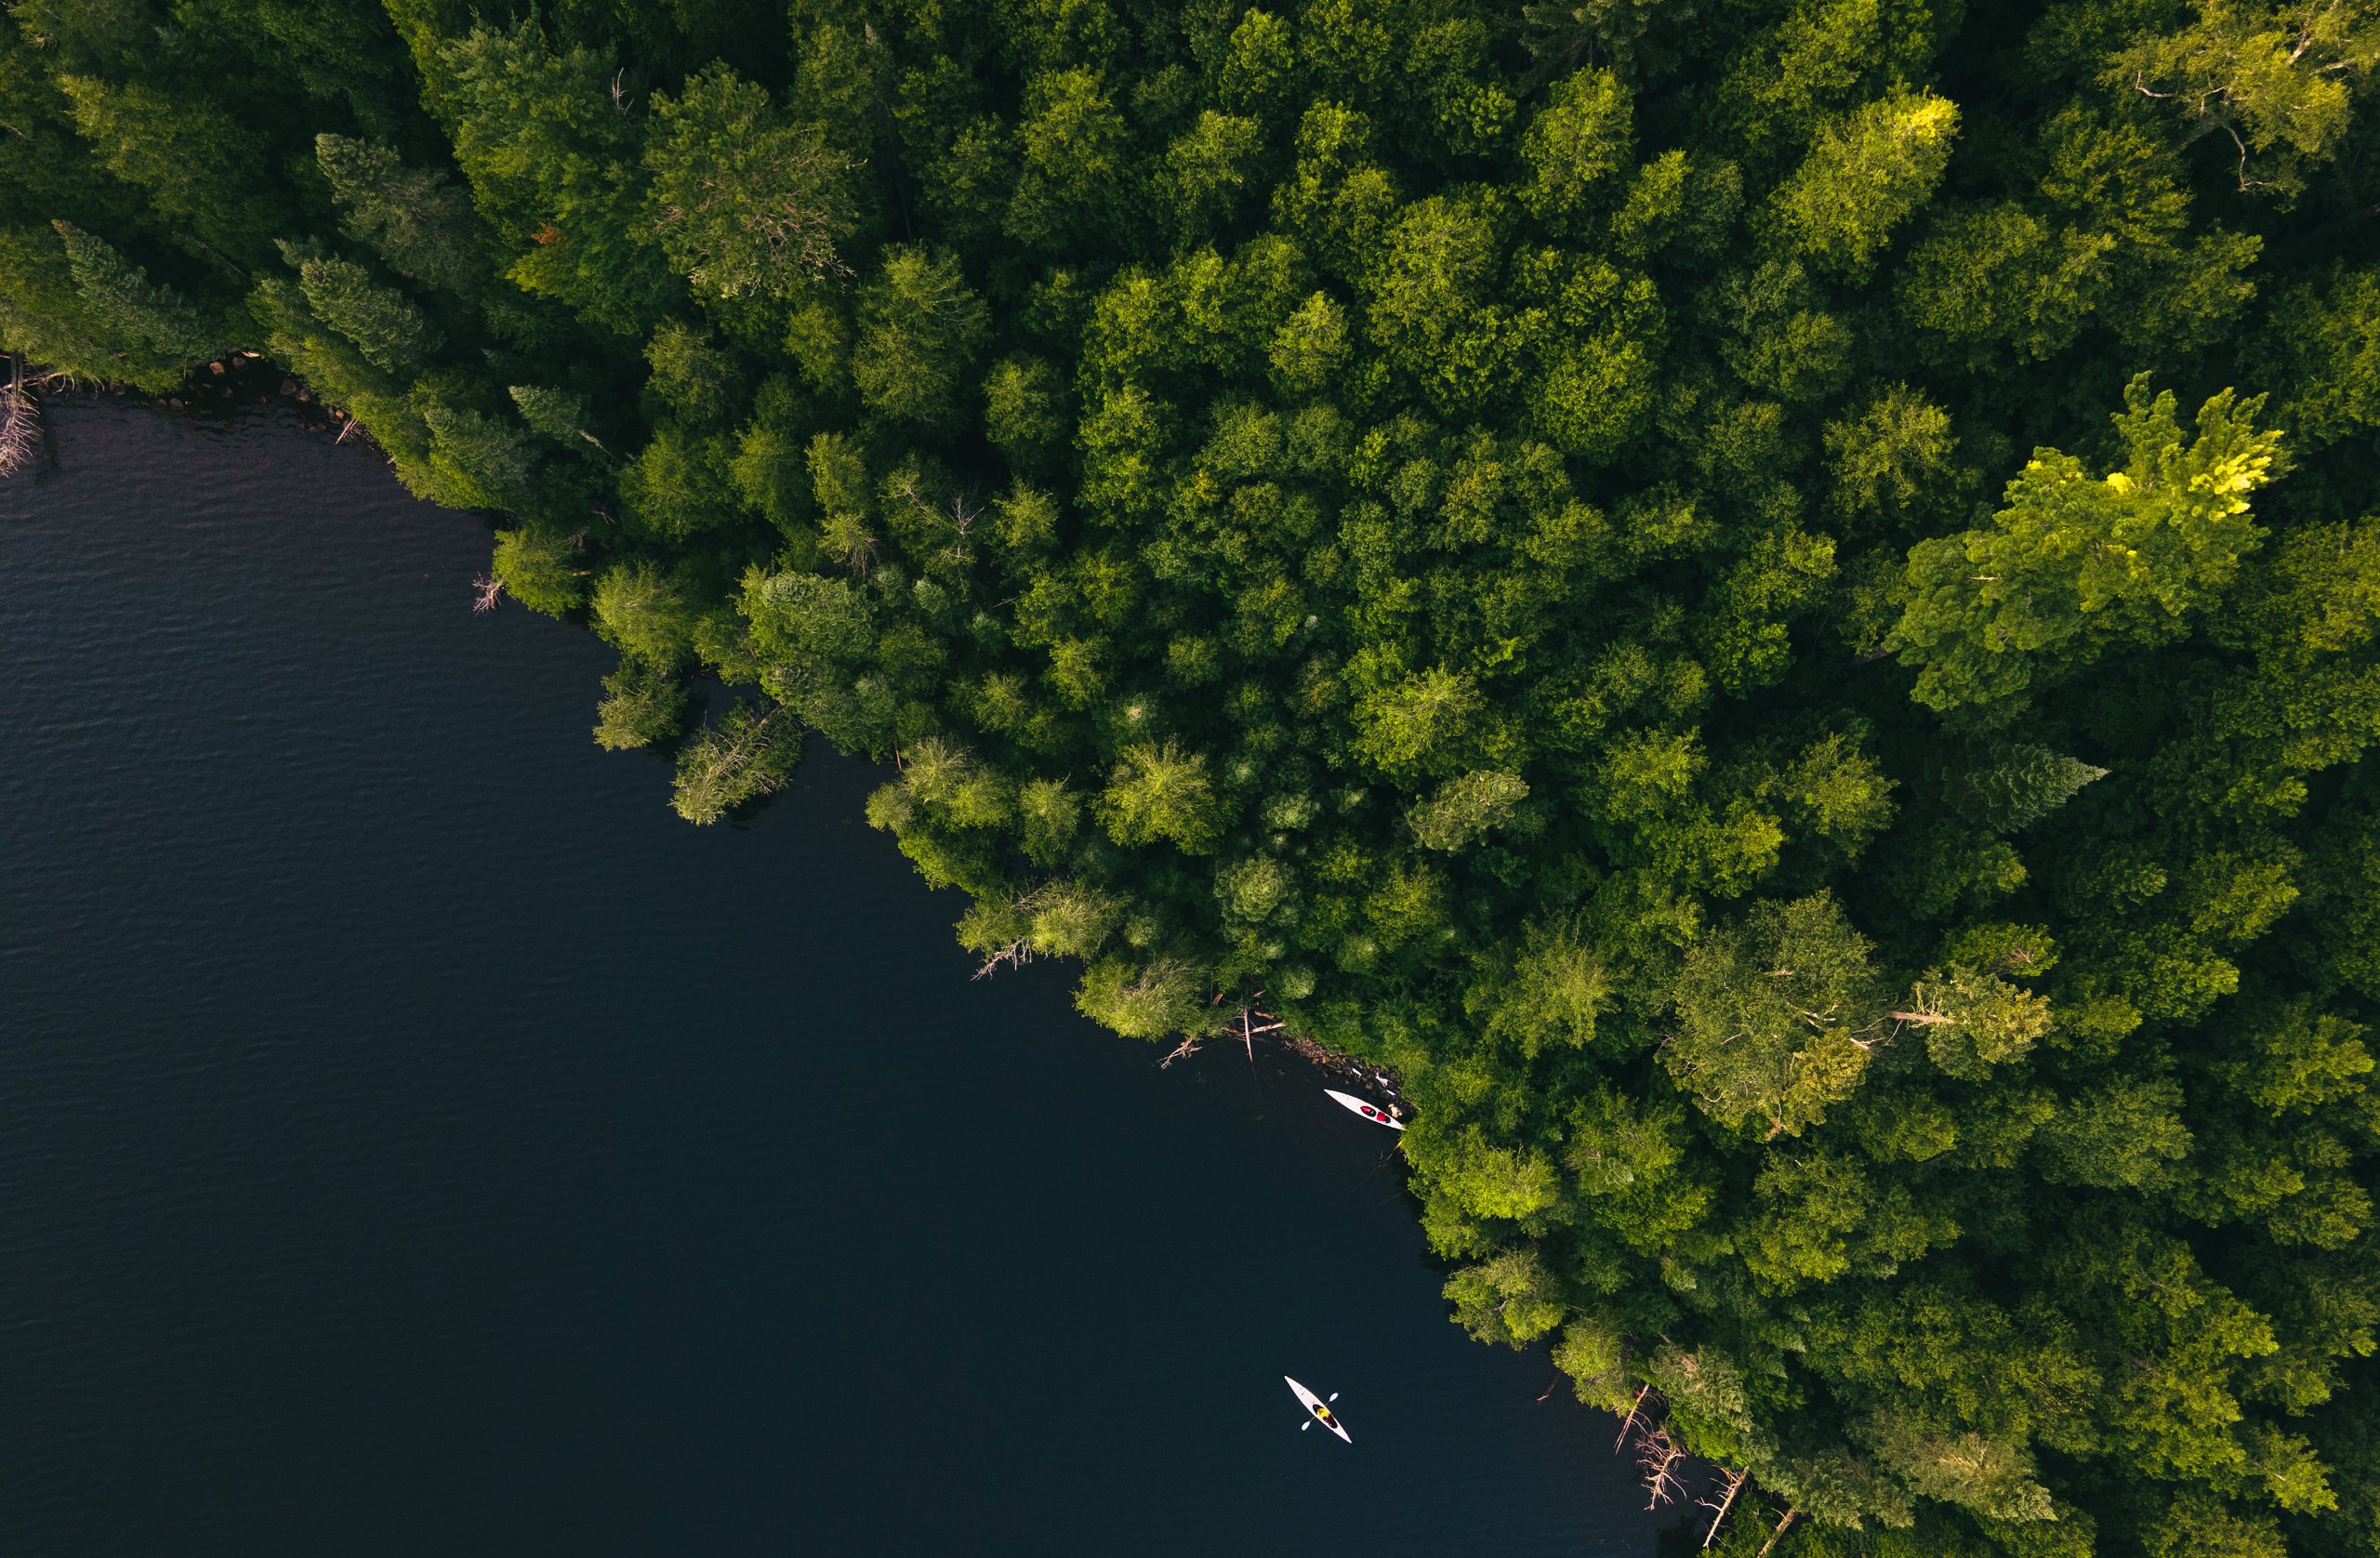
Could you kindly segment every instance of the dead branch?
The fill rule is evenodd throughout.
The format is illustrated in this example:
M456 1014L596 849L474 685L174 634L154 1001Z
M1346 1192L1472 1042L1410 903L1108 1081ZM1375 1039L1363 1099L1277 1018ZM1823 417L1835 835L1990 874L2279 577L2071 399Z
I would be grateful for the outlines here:
M1197 1053L1203 1035L1191 1035L1184 1037L1177 1048L1160 1061L1160 1069L1168 1068L1177 1061L1192 1058Z
M2255 188L2264 187L2260 181L2251 180L2246 172L2249 156L2249 148L2231 125L2226 125L2224 128L2233 141L2238 152L2237 174L2239 189L2244 192Z
M1021 937L990 954L971 978L976 980L986 977L1001 967L1019 968L1031 961L1033 954L1026 941Z
M476 593L473 609L476 614L483 614L496 608L505 588L501 579L490 574L477 576L473 582Z

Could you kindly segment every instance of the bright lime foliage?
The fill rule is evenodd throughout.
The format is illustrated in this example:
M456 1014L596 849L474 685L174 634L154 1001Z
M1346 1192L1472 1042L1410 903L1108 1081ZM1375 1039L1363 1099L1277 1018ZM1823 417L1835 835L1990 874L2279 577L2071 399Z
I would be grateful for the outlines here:
M1993 528L1924 541L1910 550L1906 606L1896 633L1905 663L1921 667L1915 696L1939 709L2010 696L2039 681L2069 675L2115 646L2163 642L2187 633L2190 616L2213 604L2264 534L2250 516L2250 496L2275 474L2280 434L2252 426L2262 399L2236 408L2228 390L2200 409L2195 437L2184 447L2170 392L2149 397L2144 378L2133 381L2115 424L2127 457L2122 468L2095 478L2080 460L2054 449L2039 450L2009 486Z
M0 37L0 345L66 374L168 392L194 362L245 346L353 416L413 491L494 515L500 597L588 627L620 654L598 691L595 739L674 763L673 805L699 824L765 800L813 733L886 765L866 812L931 883L966 894L958 937L980 968L1072 959L1083 1013L1132 1039L1174 1044L1255 1008L1402 1078L1406 1154L1453 1319L1486 1341L1546 1348L1582 1398L1746 1476L1712 1551L1771 1558L2347 1558L2380 1532L2380 1248L2373 1228L2380 898L2380 268L2377 0L1720 0L1694 7L1449 0L690 0L667 6L117 0L8 7Z
M1824 129L1806 160L1775 195L1778 218L1798 249L1827 268L1851 275L1863 275L1894 230L1924 206L1948 164L1958 114L1954 104L1939 97L1904 93L1871 102Z

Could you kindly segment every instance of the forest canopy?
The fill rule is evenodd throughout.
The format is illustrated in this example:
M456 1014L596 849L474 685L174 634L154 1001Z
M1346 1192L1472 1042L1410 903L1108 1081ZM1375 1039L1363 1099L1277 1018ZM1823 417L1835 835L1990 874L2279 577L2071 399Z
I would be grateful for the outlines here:
M1457 1321L1487 1342L1547 1345L1580 1396L1734 1479L1723 1551L2030 1558L2273 1558L2380 1549L2380 1278L2371 1188L2380 1115L2366 1027L2379 1003L2380 421L2380 146L2364 108L2380 52L2376 0L1273 0L519 1L7 0L0 68L0 346L44 373L164 393L227 350L260 351L361 424L415 493L496 517L492 580L522 606L590 626L620 656L599 691L598 741L672 755L679 811L711 822L779 786L808 733L894 765L866 808L930 882L968 895L959 936L985 963L1074 959L1084 1012L1130 1038L1173 1041L1258 998L1294 1030L1403 1076L1412 1182Z

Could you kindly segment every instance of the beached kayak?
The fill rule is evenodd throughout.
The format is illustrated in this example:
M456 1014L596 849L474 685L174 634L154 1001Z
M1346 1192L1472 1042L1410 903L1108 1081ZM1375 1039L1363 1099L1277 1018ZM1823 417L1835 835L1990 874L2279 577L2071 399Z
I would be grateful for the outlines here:
M1338 1417L1324 1401L1297 1380L1285 1375L1285 1381L1314 1419L1339 1436L1342 1441L1352 1444L1352 1439Z
M1344 1107L1370 1120L1399 1131L1405 1129L1404 1123L1385 1110L1352 1095L1333 1089L1325 1089L1325 1094Z

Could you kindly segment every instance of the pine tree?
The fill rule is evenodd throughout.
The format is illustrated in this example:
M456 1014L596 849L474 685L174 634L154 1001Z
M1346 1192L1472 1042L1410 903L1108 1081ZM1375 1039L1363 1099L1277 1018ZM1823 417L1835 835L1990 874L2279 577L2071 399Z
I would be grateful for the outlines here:
M60 74L55 81L71 103L74 125L110 173L140 190L178 240L197 257L238 271L269 262L272 235L289 230L293 203L274 176L260 138L220 106L198 92L136 82L118 83L86 75Z
M603 680L604 695L600 704L594 735L598 745L611 750L635 749L665 743L674 738L683 727L685 697L675 675L631 661L626 661Z
M968 285L954 256L903 246L887 251L881 270L859 294L859 328L852 372L865 405L896 420L935 425L948 423L959 414L959 391L989 335L989 314L981 299Z
M298 271L300 288L316 318L351 341L366 359L382 371L406 378L417 377L443 344L443 336L401 291L377 283L362 265L296 245L284 245L284 257Z
M54 224L62 242L75 289L83 305L81 319L86 328L113 348L120 369L109 376L143 388L163 390L179 382L188 369L222 350L229 332L174 289L152 284L143 270L128 261L103 240L61 221Z
M531 609L556 617L567 617L582 605L586 592L582 567L570 539L541 524L529 523L497 532L492 573L507 592Z
M2010 832L2026 827L2064 804L2087 785L2107 776L2108 771L2034 745L2010 742L1990 749L1985 764L1963 774L1956 785L1962 808L1971 819L1994 831Z
M353 240L369 245L396 273L468 297L475 296L484 278L487 265L477 219L466 192L451 185L443 171L407 167L393 150L378 142L324 133L315 139L316 162L342 210L341 230Z

